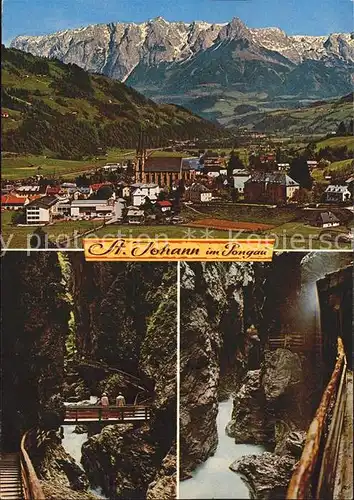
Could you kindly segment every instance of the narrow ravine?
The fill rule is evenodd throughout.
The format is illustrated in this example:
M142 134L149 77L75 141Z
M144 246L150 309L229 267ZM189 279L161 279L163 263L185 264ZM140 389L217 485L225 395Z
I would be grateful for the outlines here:
M233 400L231 398L226 401L219 403L219 409L217 419L218 445L215 454L194 470L192 478L181 482L179 488L179 498L182 499L225 499L242 499L251 498L249 490L241 476L231 471L229 467L236 459L246 455L258 455L264 452L265 448L257 445L243 444L235 444L234 439L227 436L225 429L231 417L233 405Z

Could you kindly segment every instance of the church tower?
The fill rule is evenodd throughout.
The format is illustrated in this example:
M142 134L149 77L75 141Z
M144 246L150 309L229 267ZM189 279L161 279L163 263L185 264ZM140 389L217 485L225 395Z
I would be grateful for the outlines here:
M142 129L140 131L138 143L136 151L135 172L135 183L146 183L145 174L145 169L144 171L146 157L145 140L145 135Z

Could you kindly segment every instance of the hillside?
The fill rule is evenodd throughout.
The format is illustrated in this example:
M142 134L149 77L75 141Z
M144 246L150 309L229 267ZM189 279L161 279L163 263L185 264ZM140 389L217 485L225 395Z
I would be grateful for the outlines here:
M139 24L122 22L87 26L42 36L20 36L14 39L11 46L38 55L57 58L67 63L74 63L89 71L106 75L125 82L158 102L171 102L188 107L194 112L209 119L215 119L224 124L229 124L242 113L237 109L239 105L257 106L260 116L255 118L259 121L265 112L282 108L297 107L303 102L334 98L352 91L351 73L354 67L354 37L349 33L337 33L320 36L290 36L279 28L249 28L237 17L224 24L212 24L205 22L171 22L159 17Z
M72 63L68 65L56 60L48 60L14 49L2 48L2 112L10 115L2 120L2 150L12 152L53 155L66 159L77 159L94 155L112 147L135 148L141 128L145 129L147 147L167 145L169 139L183 139L215 137L226 134L220 127L196 116L186 109L173 105L157 104L120 82L97 74L90 74Z
M349 122L353 116L353 97L350 95L343 98L316 102L295 108L284 109L280 109L272 111L264 109L262 110L260 105L251 110L246 109L246 112L234 118L231 123L235 126L251 126L255 130L262 132L281 132L305 134L325 134L335 132L340 122Z

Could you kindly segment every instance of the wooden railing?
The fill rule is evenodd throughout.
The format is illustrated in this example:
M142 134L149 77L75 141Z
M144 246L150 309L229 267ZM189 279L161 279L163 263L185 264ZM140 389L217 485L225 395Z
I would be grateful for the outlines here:
M307 352L312 352L317 349L319 349L319 345L316 341L316 339L311 340L311 337L305 333L293 333L289 334L281 334L276 337L270 337L268 340L268 348L271 350L275 350L279 348L288 349L294 352L302 353Z
M20 456L21 474L23 493L25 500L43 500L45 499L42 488L37 476L34 468L31 461L30 456L31 450L33 446L34 435L34 431L32 430L25 433L22 438L21 442L20 451ZM37 443L34 444L37 446Z
M64 423L76 423L88 421L95 421L99 422L107 420L113 420L116 422L146 421L150 419L151 410L149 406L138 405L112 406L102 407L104 406L88 406L68 405L66 408L65 418Z
M329 382L324 392L318 409L308 431L304 449L290 482L287 494L287 500L301 499L332 500L341 433L343 424L346 393L345 383L347 364L342 339L338 337L336 364Z

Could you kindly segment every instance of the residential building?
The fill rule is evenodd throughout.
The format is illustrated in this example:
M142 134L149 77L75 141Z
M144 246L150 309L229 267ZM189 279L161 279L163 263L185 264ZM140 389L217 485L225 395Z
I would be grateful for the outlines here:
M280 203L286 203L292 200L300 187L298 183L286 174L281 172L265 173L267 172L254 172L251 176L244 184L244 195L245 201L252 202L259 202L279 204Z
M326 188L325 195L325 200L330 203L333 202L337 203L341 203L350 201L352 194L347 185L330 185Z
M132 202L133 206L140 206L145 203L145 198L148 197L152 202L156 202L161 189L157 184L153 183L145 184L140 184L138 183L133 185L134 190L132 193Z
M44 193L48 196L56 196L60 194L61 190L60 186L49 186L49 184L46 188L46 193Z
M16 192L21 195L34 195L39 194L43 191L41 190L41 186L37 185L23 185L16 187ZM46 187L44 186L43 187L45 193L45 191Z
M319 227L327 228L331 227L335 227L340 225L340 222L338 218L332 212L328 211L326 212L316 212L313 217L310 223L312 225Z
M307 160L307 164L310 170L311 170L317 167L318 165L318 161L316 160Z
M141 224L144 222L145 216L144 211L138 208L138 207L131 206L129 207L128 208L127 217L129 225L130 224Z
M106 182L102 183L95 183L91 185L90 184L89 190L90 188L90 194L98 193L97 192L98 190L103 187L109 187L113 188L113 187L112 183Z
M57 208L58 214L62 215L64 217L70 216L71 210L71 200L68 198L63 198L58 201Z
M23 209L26 204L27 202L28 204L28 198L26 197L20 197L9 194L5 195L1 195L1 209L8 210L16 210Z
M233 170L233 174L234 188L241 194L245 193L244 192L244 187L245 183L251 176L250 172L248 170L244 169L235 169Z
M290 170L290 164L288 163L277 163L278 169L280 171L286 171L286 172Z
M126 200L122 198L118 198L115 203L114 206L114 214L115 218L119 220L123 219L123 212L126 207Z
M170 201L166 200L161 200L163 201L157 201L156 204L161 210L164 213L170 212L172 208L172 204Z
M194 203L201 203L210 202L212 199L212 191L202 184L194 182L185 192L185 197L186 201L190 201Z
M71 217L75 219L96 218L104 218L113 216L114 212L115 201L112 199L107 200L85 199L80 199L71 201L70 213Z
M26 222L28 224L46 224L52 222L53 216L58 214L57 205L59 201L57 197L51 196L45 196L32 201L25 206Z

